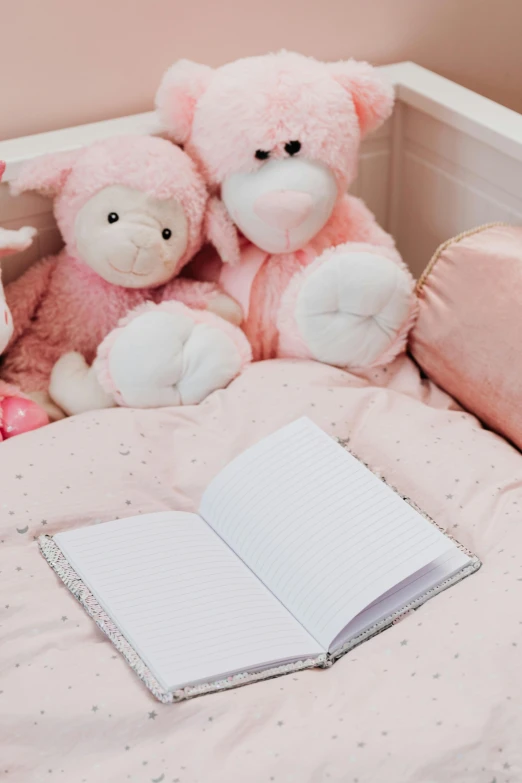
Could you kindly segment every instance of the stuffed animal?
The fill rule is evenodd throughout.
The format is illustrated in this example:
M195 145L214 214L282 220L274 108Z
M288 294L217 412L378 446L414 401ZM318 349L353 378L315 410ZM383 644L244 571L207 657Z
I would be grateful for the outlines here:
M29 227L24 227L17 230L8 230L0 227L0 259L22 251L28 248L31 244L36 233L36 229ZM13 323L12 316L6 301L5 295L1 281L1 266L0 269L0 356L7 346L11 338L13 331ZM5 169L5 163L0 160L0 182Z
M0 441L18 434L30 431L48 423L48 416L37 404L21 395L16 388L0 381ZM17 230L9 230L0 228L0 259L28 248L32 243L36 230L31 227L23 227ZM1 267L0 270L0 356L3 352L11 339L13 331L12 315L6 302L1 280ZM5 163L0 160L0 182L5 170Z
M190 158L180 149L163 139L140 136L110 138L78 151L43 157L27 164L12 187L15 193L33 189L54 198L54 213L66 246L57 256L41 260L5 289L14 322L14 331L0 376L46 407L52 418L118 403L142 407L200 401L209 392L229 382L249 358L249 348L241 330L218 315L240 321L240 308L214 284L177 278L178 273L203 243L207 191ZM95 367L90 366L102 341L116 326ZM159 308L149 313L150 303ZM159 333L162 345L155 343Z
M413 280L395 248L392 238L380 228L364 203L346 192L356 177L360 140L381 125L393 108L393 91L369 64L355 61L324 63L294 53L282 52L236 61L216 69L184 60L176 63L166 72L156 97L158 113L168 135L194 159L215 195L211 203L213 238L223 257L238 264L224 265L213 275L242 306L245 314L244 328L257 359L279 356L311 358L349 369L385 364L403 349L417 312ZM239 245L230 230L229 217L241 233ZM197 274L211 277L207 263L198 265Z

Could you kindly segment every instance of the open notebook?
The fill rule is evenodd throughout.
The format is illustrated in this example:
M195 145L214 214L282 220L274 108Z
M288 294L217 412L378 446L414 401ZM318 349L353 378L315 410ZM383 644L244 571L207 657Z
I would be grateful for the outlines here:
M197 514L172 511L131 517L39 539L45 557L159 700L172 701L308 667L326 666L353 646L392 623L394 619L479 567L480 563L309 420L303 417L260 441L228 464L207 487Z

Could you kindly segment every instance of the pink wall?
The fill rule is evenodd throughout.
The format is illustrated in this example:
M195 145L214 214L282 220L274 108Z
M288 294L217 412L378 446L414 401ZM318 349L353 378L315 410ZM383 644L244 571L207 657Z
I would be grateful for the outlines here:
M176 58L187 57L214 65L242 56L282 48L295 49L327 60L353 56L381 63L410 59L522 112L522 0L301 0L121 0L2 0L0 60L0 139L8 138L148 110L162 72Z

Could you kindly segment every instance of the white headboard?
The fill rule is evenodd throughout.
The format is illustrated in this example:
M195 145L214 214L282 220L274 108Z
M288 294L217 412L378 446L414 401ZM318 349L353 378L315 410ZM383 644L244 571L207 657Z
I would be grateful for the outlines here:
M363 144L359 174L352 191L364 198L383 226L395 236L399 248L415 275L419 275L437 246L449 237L480 224L499 220L522 225L522 116L412 63L400 63L380 69L395 84L397 99L393 117ZM159 129L154 113L146 113L23 138L0 142L0 159L7 163L4 181L0 186L0 223L11 229L28 223L39 229L38 240L25 254L4 260L4 283L17 276L39 257L56 252L61 244L48 201L32 193L13 198L9 195L8 184L24 161L46 153L74 149L98 139L125 133L157 134Z

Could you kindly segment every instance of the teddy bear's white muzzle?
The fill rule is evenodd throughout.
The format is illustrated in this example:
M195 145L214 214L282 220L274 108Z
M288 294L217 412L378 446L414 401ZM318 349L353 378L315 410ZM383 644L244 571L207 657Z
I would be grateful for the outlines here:
M253 243L267 252L276 254L295 251L304 247L324 226L331 216L338 194L336 181L333 172L323 164L300 157L271 159L254 172L231 174L222 184L222 199L232 219L243 234Z
M313 197L308 193L292 190L282 190L263 194L254 202L254 212L268 225L279 230L289 230L297 228L309 217L314 205Z

